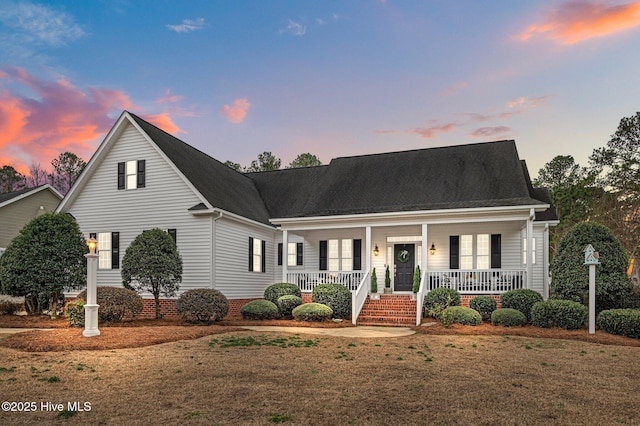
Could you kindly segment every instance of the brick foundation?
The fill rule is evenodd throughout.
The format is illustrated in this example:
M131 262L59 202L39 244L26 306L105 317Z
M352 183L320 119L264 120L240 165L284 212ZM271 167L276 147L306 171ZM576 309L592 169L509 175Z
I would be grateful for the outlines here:
M302 293L302 302L303 304L307 303L311 303L312 301L312 293Z
M461 295L461 306L465 307L469 307L470 302L471 300L480 295ZM498 310L501 306L500 301L500 295L484 295L491 298L495 299L496 300L497 308Z

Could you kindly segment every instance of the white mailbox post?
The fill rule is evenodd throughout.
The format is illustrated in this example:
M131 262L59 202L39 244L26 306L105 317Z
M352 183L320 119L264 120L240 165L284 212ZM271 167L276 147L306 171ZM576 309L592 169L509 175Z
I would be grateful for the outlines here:
M599 253L594 250L593 245L589 244L584 248L585 260L584 264L589 266L589 334L595 334L595 302L596 292L595 281L596 265L599 264Z

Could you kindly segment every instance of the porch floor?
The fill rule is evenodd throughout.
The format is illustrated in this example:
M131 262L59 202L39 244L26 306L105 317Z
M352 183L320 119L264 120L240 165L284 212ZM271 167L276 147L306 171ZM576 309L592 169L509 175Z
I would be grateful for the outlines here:
M411 299L411 295L380 294L380 300L373 300L368 296L357 320L357 325L396 326L400 326L404 327L411 326L415 326L416 320L416 301Z

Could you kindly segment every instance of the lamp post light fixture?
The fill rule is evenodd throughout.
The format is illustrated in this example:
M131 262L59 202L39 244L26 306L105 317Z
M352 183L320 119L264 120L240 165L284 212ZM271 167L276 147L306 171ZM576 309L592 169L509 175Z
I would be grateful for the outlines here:
M96 252L97 241L91 237L87 242L89 249L89 253L85 254L87 261L87 302L84 307L85 309L85 329L83 332L83 336L88 337L100 335L100 331L98 329L98 311L96 282L97 280L97 264L99 255Z
M436 251L436 249L434 244L433 242L429 250L431 255L434 255Z

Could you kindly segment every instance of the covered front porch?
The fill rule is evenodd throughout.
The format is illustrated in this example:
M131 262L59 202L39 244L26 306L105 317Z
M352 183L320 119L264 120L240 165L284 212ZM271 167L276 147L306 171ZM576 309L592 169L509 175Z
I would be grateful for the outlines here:
M497 295L513 289L528 288L541 292L545 298L548 287L548 225L536 224L534 208L509 211L487 209L473 213L429 212L411 217L395 218L390 215L362 225L352 219L336 218L332 220L299 220L294 224L282 223L282 241L278 255L278 265L281 269L282 281L297 284L303 293L310 293L316 285L327 283L341 283L352 292L352 320L354 325L369 295L388 293L410 296L416 310L415 324L421 323L423 298L431 290L442 287L452 288L464 295ZM417 266L421 268L419 286L414 287L414 274ZM372 292L371 287L374 272L377 279L377 291Z

